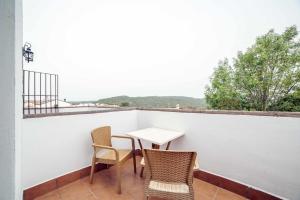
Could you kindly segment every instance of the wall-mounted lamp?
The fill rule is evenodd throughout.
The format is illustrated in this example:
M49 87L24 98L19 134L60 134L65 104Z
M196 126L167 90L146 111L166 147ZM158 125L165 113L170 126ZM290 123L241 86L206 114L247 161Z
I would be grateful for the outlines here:
M31 44L26 42L23 47L23 55L25 59L28 63L33 61L33 58L34 54L31 50Z

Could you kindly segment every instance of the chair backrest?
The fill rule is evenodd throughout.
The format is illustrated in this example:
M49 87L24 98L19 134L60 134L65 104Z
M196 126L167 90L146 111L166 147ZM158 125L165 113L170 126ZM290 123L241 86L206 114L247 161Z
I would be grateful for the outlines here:
M93 142L94 143L98 145L110 146L110 147L112 146L111 137L111 127L109 126L104 126L106 127L101 127L94 129L91 133L92 138Z
M147 172L146 176L150 176L149 179L162 181L169 182L175 182L188 183L192 182L193 173L193 169L195 161L196 156L196 152L178 151L152 150L154 149L144 149L145 165L146 172Z

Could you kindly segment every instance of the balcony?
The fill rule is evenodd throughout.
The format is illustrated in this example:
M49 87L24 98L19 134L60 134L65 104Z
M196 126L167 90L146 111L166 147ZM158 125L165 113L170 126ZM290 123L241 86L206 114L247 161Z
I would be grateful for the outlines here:
M93 128L110 124L113 133L120 134L139 129L150 127L157 127L185 132L185 136L173 142L170 149L196 150L198 154L200 169L194 173L194 179L195 199L300 199L300 178L299 174L300 164L298 157L300 153L299 141L300 137L300 122L299 113L290 114L286 113L238 112L205 111L199 112L167 110L153 110L134 109L130 110L118 110L93 112L81 114L55 115L48 116L44 115L33 118L29 117L22 120L22 187L24 191L24 199L131 199L135 200L142 199L144 179L134 174L130 160L126 165L122 173L122 195L117 195L115 187L115 167L98 166L94 184L90 185L88 181L92 152L90 132ZM115 141L114 146L121 147L126 147L130 144ZM150 148L150 143L145 145Z

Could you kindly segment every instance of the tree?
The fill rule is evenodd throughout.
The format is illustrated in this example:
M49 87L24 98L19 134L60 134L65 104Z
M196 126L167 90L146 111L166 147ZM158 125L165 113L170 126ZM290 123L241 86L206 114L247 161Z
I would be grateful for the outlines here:
M271 30L266 34L257 38L255 44L249 48L245 53L239 52L237 56L233 61L233 67L227 64L231 71L229 76L226 73L219 76L215 76L219 69L218 67L213 75L210 86L207 86L206 93L207 103L213 108L239 109L270 110L276 104L295 92L300 85L300 43L296 38L298 34L296 27L293 26L286 29L283 34L278 34ZM224 84L221 88L215 84L228 77L230 77L228 81L231 84ZM233 91L228 93L224 94L224 90ZM215 99L210 99L217 97L217 104ZM228 101L229 98L235 101Z
M130 104L127 102L123 102L119 105L122 107L128 107Z
M230 110L235 109L240 109L242 108L239 94L236 91L236 89L234 85L234 81L232 68L230 66L227 59L223 60L225 61L220 61L218 66L215 70L211 79L211 87L207 87L205 93L207 102L210 107L216 109Z
M281 99L275 104L270 107L270 110L277 111L293 111L300 112L300 88L299 90Z

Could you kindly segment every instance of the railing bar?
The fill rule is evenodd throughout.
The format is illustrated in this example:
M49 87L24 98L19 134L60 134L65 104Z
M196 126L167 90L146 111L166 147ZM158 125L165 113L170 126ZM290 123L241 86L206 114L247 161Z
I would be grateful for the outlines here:
M59 79L58 75L56 75L57 77L57 106L59 103L59 95L58 97L59 93L59 86L58 88L59 84ZM58 107L59 107L59 106L58 105Z
M52 111L52 75L50 74L49 78L50 76L50 103L51 113Z
M39 95L40 99L40 115L42 112L42 106L41 108L42 104L42 100L41 99L42 97L41 94L42 96L41 91L42 84L41 86L42 80L41 76L42 74L43 73L39 73L40 81L39 89L40 89Z
M54 74L54 110L56 107L56 77Z
M29 96L35 96L33 94L27 95L25 94L24 96L28 97ZM46 96L51 97L49 96L51 95L43 95L41 96ZM56 95L52 94L51 96L53 97ZM36 96L38 96L37 94Z
M54 78L55 76L55 108L59 107L58 106L57 97L56 99L57 95L57 77L55 74Z
M25 72L23 69L23 75L22 73L23 77L23 93L22 91L23 97L22 96L23 101L23 116L25 113Z
M30 105L30 95L29 97L30 93L30 73L28 70L28 85L27 92L28 96L27 100L28 98L27 107L31 106ZM30 108L28 111L28 114L30 114Z
M59 100L59 96L58 92L59 88L58 74L54 74L35 71L27 70L23 69L22 71L23 81L22 93L23 105L23 115L28 114L36 114L39 112L40 114L44 112L43 109L45 109L45 113L48 113L48 109L52 111L49 112L53 112L53 106L58 107ZM43 85L42 87L43 80L44 82L45 83L44 90L46 91L43 91ZM31 84L33 84L32 88L33 92L33 94L31 94ZM31 103L31 99L34 104L33 106ZM45 81L43 79L43 74L44 74ZM44 108L41 104L45 104ZM50 100L49 107L48 104L47 104ZM38 101L39 102L39 106L41 107L38 107ZM27 107L26 104L26 99L27 101ZM54 81L53 79L52 81L53 77L54 75ZM53 92L53 88L54 86L54 90ZM50 80L47 79L50 78ZM25 79L27 78L28 80ZM27 81L27 86L26 84ZM48 89L49 86L49 91Z
M24 71L30 72L34 72L38 73L47 74L57 75L58 74L49 73L36 71L26 70L24 68Z
M45 72L45 111L47 114L47 77Z
M34 72L34 112L36 115L36 72Z

